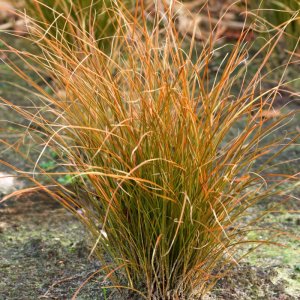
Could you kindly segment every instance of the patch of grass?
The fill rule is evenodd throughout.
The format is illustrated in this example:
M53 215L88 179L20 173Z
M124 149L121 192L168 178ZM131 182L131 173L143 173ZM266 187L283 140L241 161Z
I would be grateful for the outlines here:
M114 287L130 289L144 299L189 299L202 296L247 253L246 244L270 243L269 238L263 241L248 239L248 232L255 229L261 216L252 215L249 209L261 200L280 195L285 202L289 197L288 190L275 189L288 181L298 181L295 174L275 174L270 171L270 165L295 139L296 133L268 138L288 121L294 113L282 114L269 121L263 114L272 108L271 104L278 92L280 85L267 91L260 91L261 84L266 78L264 67L281 35L275 34L255 57L264 53L262 63L250 78L246 71L253 59L248 57L250 45L244 44L243 35L224 57L216 73L209 71L216 50L209 40L198 53L196 61L191 60L193 41L190 50L184 49L169 9L162 18L158 13L151 25L145 17L141 23L123 7L114 12L120 25L118 36L113 36L114 44L109 55L100 49L93 32L67 19L68 31L74 41L72 49L64 39L56 38L64 34L60 26L54 27L56 35L48 35L44 28L37 25L32 37L41 49L42 55L34 57L35 62L48 71L66 95L62 98L42 88L12 63L10 67L24 80L31 84L46 108L47 114L39 106L32 110L16 106L5 99L1 99L38 127L30 133L39 133L43 149L34 165L32 181L38 184L35 176L41 172L38 165L48 147L65 159L69 172L46 172L60 190L56 193L46 187L41 186L73 213L85 224L94 242L92 251L105 265L105 281L109 279ZM80 193L75 197L54 179L61 175L76 176L85 192L84 198ZM12 49L38 76L39 71L26 60L32 55ZM266 158L258 165L254 163L260 158ZM235 126L242 121L244 126Z

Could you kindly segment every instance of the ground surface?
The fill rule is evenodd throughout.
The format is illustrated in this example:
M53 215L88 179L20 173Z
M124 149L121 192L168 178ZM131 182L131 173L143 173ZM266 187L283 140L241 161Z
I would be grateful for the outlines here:
M88 261L89 248L84 230L80 223L47 196L39 193L7 202L0 208L0 279L0 299L70 299L82 283L92 274L100 268L100 263L92 259ZM298 259L300 255L300 245L291 241L288 248L270 246L261 249L235 268L232 274L219 282L207 300L228 300L269 299L275 300L300 299L300 267ZM99 276L94 277L81 291L77 299L105 299L105 294L109 296L109 292L101 288L103 277ZM295 215L284 216L280 215L281 221L291 231L296 231L300 229L300 219ZM122 299L122 297L115 294L110 299ZM276 223L279 219L272 217L270 221Z
M89 254L88 238L81 224L73 217L46 195L39 193L34 193L30 196L10 200L0 205L0 300L9 299L70 299L75 292L88 277L101 267L100 263L92 259L87 258ZM263 220L265 228L276 228L288 232L291 236L286 235L275 238L277 242L283 243L288 247L267 246L261 247L235 268L232 274L219 282L210 295L205 299L222 300L246 300L250 299L275 300L300 299L300 242L293 236L299 235L300 228L299 201L295 201L280 208L284 213L270 215ZM16 142L20 137L18 124L24 122L6 106L0 106L1 129L0 138L9 143ZM14 78L7 66L0 62L0 95L22 105L29 101L24 94L17 93L6 81ZM81 291L77 299L106 299L110 292L103 288L103 279L100 275L92 278L89 282ZM9 161L19 168L29 169L24 160L8 149L7 145L1 144L0 149L0 158ZM290 148L284 158L292 159L298 157L300 152L299 145ZM281 166L294 173L299 172L299 167L294 163ZM27 142L25 147L31 148L32 160L36 158L39 149L32 150L31 140ZM299 131L299 119L295 118L288 126ZM27 185L26 181L22 180L13 184L14 189ZM0 165L0 172L13 173L6 165ZM4 181L0 177L0 185L2 189L2 196L8 192L4 187ZM255 232L249 233L253 239L262 238ZM109 299L123 299L117 294L113 294ZM286 107L294 110L297 103ZM260 210L260 206L256 206L253 213ZM22 48L17 39L13 42ZM52 165L48 161L44 161L44 165ZM299 189L294 195L299 197ZM267 207L269 203L263 203L262 206ZM284 106L289 100L285 99Z

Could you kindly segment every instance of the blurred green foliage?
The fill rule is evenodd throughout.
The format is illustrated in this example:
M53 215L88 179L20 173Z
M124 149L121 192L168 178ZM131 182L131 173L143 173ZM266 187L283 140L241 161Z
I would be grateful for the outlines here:
M107 0L67 0L63 1L59 0L28 0L26 3L26 8L29 16L38 21L40 26L47 29L55 38L62 38L71 43L74 41L74 36L76 36L79 30L91 35L98 40L99 47L105 49L109 47L111 38L118 27L115 5L115 1ZM135 0L123 0L121 3L122 7L129 9L134 5ZM57 32L64 33L64 36L56 36Z
M286 23L285 33L286 41L288 49L293 50L297 46L299 51L300 47L297 45L300 37L300 0L266 0L258 1L252 0L251 3L253 8L258 9L258 14L262 16L265 19L267 28L269 29L277 27L284 28Z

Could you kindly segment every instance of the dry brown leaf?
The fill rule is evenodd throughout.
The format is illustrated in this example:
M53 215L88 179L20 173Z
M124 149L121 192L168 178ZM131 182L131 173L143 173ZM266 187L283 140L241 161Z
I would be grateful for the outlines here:
M215 40L221 37L239 38L240 34L244 28L244 22L237 21L237 14L241 14L241 8L234 4L232 0L222 1L217 0L208 2L200 0L196 0L188 2L184 2L167 0L161 0L157 2L157 7L154 6L152 0L148 0L146 6L151 15L153 15L156 8L162 16L167 10L171 11L173 17L176 23L178 31L184 36L194 37L197 40L206 40L210 35L213 28L215 29L214 36Z
M12 4L7 1L0 0L0 23L8 19L9 18L13 17L14 14L13 13L14 8Z
M261 117L269 119L275 118L280 116L281 114L279 110L271 109L273 110L265 110L261 112L262 113L257 116L260 117Z

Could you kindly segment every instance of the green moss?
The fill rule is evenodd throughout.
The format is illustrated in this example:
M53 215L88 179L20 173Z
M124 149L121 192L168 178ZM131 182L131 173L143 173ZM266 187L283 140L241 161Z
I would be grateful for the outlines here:
M246 260L253 266L259 265L265 268L272 267L277 274L272 280L273 284L278 284L281 282L285 282L286 291L291 295L300 297L300 275L296 268L299 266L300 248L300 243L297 238L299 230L299 226L296 225L298 215L287 212L285 213L269 214L264 220L266 227L281 230L283 234L276 237L274 237L274 242L282 244L282 246L271 244L264 244L255 251L250 253ZM251 231L248 235L248 239L259 240L267 237L267 233ZM284 232L288 232L288 234L284 234Z

